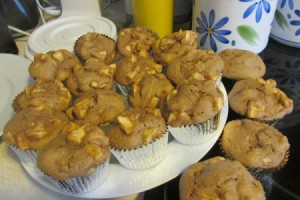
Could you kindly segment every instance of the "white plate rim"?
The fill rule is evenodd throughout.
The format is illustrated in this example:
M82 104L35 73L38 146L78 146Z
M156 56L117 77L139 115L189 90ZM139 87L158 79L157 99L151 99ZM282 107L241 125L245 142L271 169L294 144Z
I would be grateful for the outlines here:
M75 195L63 192L54 186L45 176L42 172L35 167L20 162L25 171L37 182L50 190L73 197L96 198L115 198L143 192L165 183L173 179L179 175L190 165L197 162L202 159L218 140L222 132L227 120L229 107L227 94L223 83L221 83L220 88L224 96L224 105L220 113L220 121L214 136L210 140L203 144L190 146L181 144L174 140L170 141L167 148L166 158L157 165L149 169L143 170L129 170L117 163L109 164L109 174L107 179L104 183L94 190L88 193ZM154 173L157 176L153 176Z

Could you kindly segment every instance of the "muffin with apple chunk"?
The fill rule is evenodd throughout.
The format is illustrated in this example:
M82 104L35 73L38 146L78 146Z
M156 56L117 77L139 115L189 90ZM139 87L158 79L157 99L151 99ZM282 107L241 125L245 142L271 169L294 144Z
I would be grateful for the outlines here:
M106 64L98 60L99 59L89 58L83 65L83 67L79 68L73 72L69 78L67 79L66 84L67 88L74 94L78 96L83 92L96 89L112 89L115 84L114 76L116 67L116 64Z
M99 127L87 124L79 125L70 121L62 130L58 137L50 144L38 154L37 161L37 166L59 190L73 194L78 194L90 191L96 188L104 182L108 175L109 166L108 164L110 156L109 143L109 139Z
M29 107L35 107L44 106L49 108L55 111L63 111L67 109L69 105L71 100L71 96L70 92L63 84L63 83L57 80L49 81L38 79L35 82L27 86L20 94L16 96L13 102L12 106L15 111L18 112L23 109Z
M112 152L123 166L132 169L144 169L149 168L159 163L165 157L168 140L168 134L165 121L161 115L159 109L151 110L146 111L146 109L130 108L117 117L113 124L109 128L107 134L110 139L111 147Z
M110 64L114 62L117 54L116 44L115 40L107 36L100 33L94 32L88 32L78 38L74 45L74 51L77 56L84 61L88 60L90 58L95 58L107 64Z
M71 52L67 50L62 49L54 51L50 51L44 54L43 53L39 53L34 56L34 60L33 61L30 65L28 71L29 69L29 73L33 78L37 79L48 80L56 80L63 81L67 79L70 75L73 69L75 69L82 66L81 65L79 59Z

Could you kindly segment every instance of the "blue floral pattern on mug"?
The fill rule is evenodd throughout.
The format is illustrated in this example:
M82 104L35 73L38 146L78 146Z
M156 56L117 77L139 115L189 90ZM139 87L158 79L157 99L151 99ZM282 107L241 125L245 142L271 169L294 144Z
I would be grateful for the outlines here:
M299 16L299 19L297 20L291 20L290 23L292 26L300 26L300 10L295 10L295 13L298 18ZM300 34L300 27L299 29L297 29L296 33L295 31L295 36L299 36Z
M215 23L215 11L212 9L209 14L208 19L205 13L201 12L201 20L198 16L197 21L198 27L196 27L196 31L201 34L202 34L200 41L200 46L204 46L204 45L209 38L210 45L212 50L216 52L217 52L217 45L215 40L219 41L221 43L225 44L229 43L229 40L225 37L224 36L231 34L231 30L226 30L220 29L225 25L226 25L230 18L226 17L225 17L221 19Z
M294 3L293 0L282 0L281 5L280 3L280 8L283 8L286 4L287 2L289 7L292 11L294 7Z
M247 8L244 13L243 17L244 19L249 17L254 11L255 13L255 19L258 24L262 18L263 10L268 14L270 13L271 7L269 2L267 1L269 0L240 0L238 1L246 3L251 2L255 2Z

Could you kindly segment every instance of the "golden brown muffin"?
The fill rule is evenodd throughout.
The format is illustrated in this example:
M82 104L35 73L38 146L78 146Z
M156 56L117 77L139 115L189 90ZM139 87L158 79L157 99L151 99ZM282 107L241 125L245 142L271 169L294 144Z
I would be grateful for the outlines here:
M149 57L149 53L151 46L159 37L156 33L149 29L140 27L133 27L131 28L125 28L120 31L118 35L117 48L119 53L124 56L129 56L133 55L140 56Z
M120 114L126 109L124 97L119 94L111 90L97 89L98 90L93 90L85 92L77 98L72 106L67 110L67 114L69 118L81 124L88 123L95 125L107 125L111 122Z
M117 118L108 131L107 134L110 139L111 147L118 149L134 149L151 142L162 137L162 136L166 131L166 125L165 121L160 114L160 112L158 109L150 111L147 111L143 109L135 108L130 108L124 112L119 116Z
M240 199L255 200L264 200L266 199L264 191L262 186L260 182L253 177L246 169L242 164L237 161L227 160L221 157L213 157L213 158L194 164L190 166L185 170L180 178L179 187L180 196L180 200L216 200L214 199L223 200L236 200Z
M157 107L158 107L160 99L164 96L168 94L175 89L171 82L167 79L165 75L160 73L155 73L157 74L148 75L143 78L138 84L133 84L131 91L129 95L129 102L131 103L132 107L138 108L153 109Z
M116 57L116 53L117 51L116 46L116 42L111 38L100 33L93 32L89 32L79 37L77 41L75 42L74 49L76 55L80 58L85 61L89 59L90 58L95 58L107 64L109 64L113 63Z
M260 78L256 79L244 79L236 82L231 90L228 95L229 104L232 110L244 117L258 120L267 121L276 120L281 118L290 113L293 109L293 103L292 99L288 98L284 92L277 88L275 80L270 79L266 80Z
M193 31L187 30L180 30L178 31L167 35L160 39L155 41L155 42L152 46L152 50L154 58L155 61L167 67L169 63L177 57L183 54L187 51L191 49L196 49L197 47L197 33Z
M50 109L46 107L28 107L15 114L6 124L3 130L3 140L7 143L15 146L21 150L40 150L44 148L57 137L64 125L69 122L67 116L62 112L54 112Z
M115 71L116 67L116 64L106 64L96 59L92 58L90 58L84 63L83 67L73 71L75 72L67 79L66 84L68 88L74 94L78 96L79 95L83 92L95 89L112 89L115 83L114 76Z
M67 109L69 105L71 100L71 96L70 92L60 81L56 80L52 81L49 81L38 79L32 84L27 86L23 92L16 96L14 100L12 105L14 110L18 112L23 109L29 107L39 107L41 106L48 107L54 111L63 111Z
M134 56L134 55L130 57L125 57L118 61L117 64L116 68L115 77L116 81L122 85L127 86L128 86L134 83L138 83L145 75L150 74L160 73L162 70L162 65L156 63L153 59L140 56Z
M33 62L30 65L28 71L29 69L29 74L33 77L37 79L48 80L56 80L63 81L67 79L70 75L73 69L81 66L79 59L71 52L67 51L69 50L60 49L55 51L50 51L44 54L41 53L35 54Z
M222 72L224 67L224 63L219 55L212 51L197 49L192 50L188 51L184 54L174 59L168 66L166 72L166 76L176 85L180 83L184 83L194 79L201 80L216 80L221 77Z
M44 149L38 154L37 161L37 167L43 172L49 176L57 180L66 180L75 177L83 177L90 176L96 169L99 165L103 163L108 159L110 155L109 144L109 139L105 134L99 127L86 124L81 126L74 123L70 122L63 128L60 134L55 141L51 143L48 147Z
M236 80L251 78L255 79L261 77L265 74L266 70L266 67L261 57L258 55L252 52L247 50L233 49L226 49L219 54L222 59L223 59L224 63L224 68L223 77L231 79Z
M160 108L163 116L171 127L178 127L184 125L192 125L202 123L212 118L218 114L223 106L224 102L224 97L222 93L216 85L215 81L211 80L193 80L188 83L178 85L176 89L166 96L163 97L160 104Z
M241 120L236 120L228 122L225 127L223 133L221 143L222 148L225 154L231 158L236 160L242 163L246 167L252 168L269 169L274 169L282 167L286 162L286 160L290 146L287 137L285 136L275 128L267 124L247 119Z

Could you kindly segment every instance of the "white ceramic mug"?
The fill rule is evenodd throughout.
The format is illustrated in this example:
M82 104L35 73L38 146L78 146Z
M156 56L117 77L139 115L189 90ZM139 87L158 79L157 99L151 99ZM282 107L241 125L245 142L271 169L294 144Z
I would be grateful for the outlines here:
M275 13L275 17L272 25L271 34L271 38L283 44L288 45L294 47L300 47L300 1L298 0L278 0L278 3L277 8Z
M278 0L194 0L193 9L192 30L198 32L198 47L204 49L211 49L217 52L230 48L235 48L248 50L255 53L259 53L264 50L268 42L271 29L271 27Z

